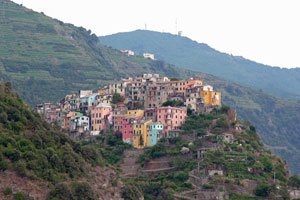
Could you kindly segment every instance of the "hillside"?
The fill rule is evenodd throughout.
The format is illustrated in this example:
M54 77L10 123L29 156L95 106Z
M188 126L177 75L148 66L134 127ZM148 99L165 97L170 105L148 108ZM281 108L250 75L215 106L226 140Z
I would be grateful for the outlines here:
M170 76L184 76L186 70L181 70L159 61L151 61L138 57L133 57L129 58L118 51L98 44L98 38L89 31L81 27L79 28L48 17L7 0L0 0L1 7L0 12L0 80L7 80L11 81L18 91L21 96L29 103L33 105L46 100L51 101L56 101L70 91L76 91L80 89L93 88L95 89L109 81L132 75L158 71L163 74L167 74Z
M266 150L265 149L255 131L255 127L251 126L250 124L236 121L227 114L231 111L228 107L222 107L221 109L215 110L208 114L198 114L190 115L183 126L183 131L178 138L161 139L155 146L145 149L143 154L139 156L139 162L140 166L134 175L127 174L123 179L126 190L122 193L129 199L137 199L142 196L146 199L205 199L209 200L218 199L227 199L231 200L238 199L288 199L288 175L286 167L283 161ZM236 128L237 123L240 128L238 131ZM128 168L124 168L125 172ZM274 181L274 173L276 177Z
M239 56L233 56L216 50L203 43L199 43L188 38L170 34L143 30L138 30L136 31L123 33L119 33L107 36L99 37L100 43L119 49L130 49L141 55L145 52L149 52L154 53L156 58L163 61L192 70L210 74L245 85L250 86L253 88L260 89L267 93L284 98L296 99L300 99L300 69L283 69L276 67L272 67L249 60Z
M19 97L11 91L11 85L8 83L0 85L0 127L1 131L0 138L0 175L1 179L0 186L0 199L27 199L31 198L38 199L81 199L85 196L89 199L98 199L117 198L120 191L116 184L112 185L112 181L116 181L117 177L116 173L109 167L100 167L100 163L106 163L102 156L96 149L79 144L57 129L52 127L40 118L37 113L33 113L29 107L25 105Z
M222 102L226 105L229 105L237 110L239 117L249 121L256 126L259 135L268 148L286 160L293 173L300 173L299 155L300 149L298 144L300 140L299 133L300 108L300 101L296 102L283 100L264 93L223 80L217 79L215 77L207 75L201 76L210 84L222 91L223 98Z
M300 173L299 134L298 135L300 114L300 103L284 101L254 90L208 75L177 68L162 61L151 61L138 56L129 57L114 49L106 47L98 43L98 38L89 31L48 17L7 0L1 0L0 17L0 80L9 80L24 100L32 105L48 101L57 102L68 93L82 89L95 89L111 81L130 76L153 72L172 77L183 78L200 75L205 81L214 85L216 89L222 89L224 103L237 108L240 117L251 120L267 145L274 146L276 150L288 163L293 171Z

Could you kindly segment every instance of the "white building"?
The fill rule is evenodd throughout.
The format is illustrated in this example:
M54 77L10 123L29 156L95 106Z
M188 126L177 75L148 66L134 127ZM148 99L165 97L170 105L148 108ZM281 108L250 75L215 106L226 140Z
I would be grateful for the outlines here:
M130 50L120 50L121 52L128 55L129 56L134 56L135 55L134 51Z
M203 91L213 91L213 87L209 85L204 85L203 87Z
M79 92L79 96L80 98L85 97L91 95L92 95L93 91L91 90L80 90Z
M143 57L147 59L154 60L155 58L154 59L154 54L149 53L145 53L144 52Z
M69 128L70 131L76 131L81 129L81 130L85 131L89 131L89 117L85 116L79 116L77 117L76 117L72 120L70 121Z

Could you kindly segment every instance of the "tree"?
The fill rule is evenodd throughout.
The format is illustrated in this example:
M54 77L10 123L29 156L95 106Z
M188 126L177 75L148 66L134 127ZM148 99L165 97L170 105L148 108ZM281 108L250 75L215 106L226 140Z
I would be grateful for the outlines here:
M90 185L88 183L84 182L76 182L72 184L72 193L74 197L75 200L82 200L80 199L92 200L96 199L92 189Z
M118 93L114 93L112 97L112 103L115 104L119 103L124 101L124 97L122 96Z
M289 179L288 183L290 186L300 188L300 176L294 175L295 176L291 176Z
M178 100L173 100L171 101L169 100L165 102L161 105L164 106L169 106L176 107L180 107L184 106L184 103L182 101Z
M260 184L255 188L255 192L254 190L256 196L264 197L268 197L271 192L272 189L271 186L270 186L266 184Z

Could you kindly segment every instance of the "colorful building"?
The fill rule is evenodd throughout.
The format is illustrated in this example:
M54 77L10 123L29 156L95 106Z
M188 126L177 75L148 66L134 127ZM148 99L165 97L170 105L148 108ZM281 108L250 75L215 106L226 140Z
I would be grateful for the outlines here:
M200 92L200 96L203 100L205 105L210 106L221 106L221 94L220 92L216 92L212 90L214 89L210 86L211 87L202 88L204 89Z
M114 127L114 131L115 133L118 131L122 133L122 138L123 142L131 144L133 143L134 121L135 122L142 119L144 115L144 110L127 110L123 105L119 105L117 108L117 110L114 110L113 121Z
M186 107L173 107L167 106L169 107L158 107L157 110L157 122L159 122L164 126L164 130L165 136L167 136L169 131L175 129L180 129L180 128L185 121L187 115L187 111Z
M99 97L96 97L100 94L97 93L96 93L86 96L80 98L80 105L79 107L81 112L85 112L89 111L89 109L93 106L95 106L97 98Z
M150 146L150 125L152 122L152 120L146 120L148 121L140 120L135 123L134 122L133 139L133 147L136 148L140 149L146 147L146 146Z
M127 115L135 117L143 117L144 115L144 110L139 109L137 110L129 110L127 111Z
M101 103L96 106L92 108L91 109L91 115L90 113L91 119L91 131L98 132L99 134L101 130L108 128L108 117L111 113L112 112L112 108L109 104Z
M151 124L150 125L150 135L149 140L150 138L149 145L150 146L151 146L155 145L158 141L163 135L163 125L160 123L153 123Z
M109 84L108 87L109 94L113 95L114 93L118 93L123 96L125 95L125 92L126 84L122 82L117 83Z
M124 116L122 119L121 127L122 127L120 131L121 131L122 135L122 139L124 143L132 144L133 142L133 137L134 125L134 121L135 119L129 116Z
M89 117L85 116L84 117L81 113L80 115L78 115L72 119L70 120L69 125L69 131L73 131L82 132L89 131L90 126L89 123Z

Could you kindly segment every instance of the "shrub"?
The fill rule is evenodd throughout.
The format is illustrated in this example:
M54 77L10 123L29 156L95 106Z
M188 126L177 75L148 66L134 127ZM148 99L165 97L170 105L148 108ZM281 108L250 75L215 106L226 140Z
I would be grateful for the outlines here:
M260 184L255 188L254 192L256 196L264 197L268 197L271 192L272 189L271 186L270 186L266 184Z
M66 184L60 183L61 184L57 184L53 190L49 192L48 199L51 200L68 200L73 199L73 197L72 193L70 189Z
M288 183L290 186L299 188L300 186L300 176L294 175L295 176L291 176L289 179Z
M112 103L115 104L119 103L124 101L124 97L122 96L118 93L114 93L112 97Z
M20 176L26 176L27 172L26 174L26 165L25 161L21 160L17 161L14 165L14 167L17 172Z
M72 192L75 200L83 200L81 199L90 200L94 200L95 198L95 196L92 189L88 183L84 182L76 182L74 183L73 183L71 187L72 187Z
M30 200L33 198L31 198L27 195L25 195L25 194L21 192L16 192L18 193L14 194L14 199L17 200Z
M8 158L13 161L16 161L20 159L20 152L14 148L10 146L11 147L6 148L3 153L4 153L4 155Z
M8 162L3 158L1 158L2 156L0 158L0 171L4 171L7 170L8 166Z
M10 187L6 187L3 191L3 193L6 197L7 196L12 194L12 189Z
M187 181L188 177L188 173L187 173L183 171L177 171L179 172L175 172L174 177L173 177L176 181L180 182L184 183L183 182Z

